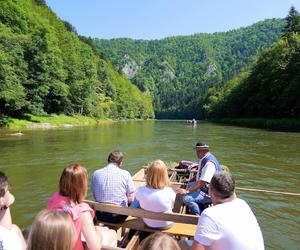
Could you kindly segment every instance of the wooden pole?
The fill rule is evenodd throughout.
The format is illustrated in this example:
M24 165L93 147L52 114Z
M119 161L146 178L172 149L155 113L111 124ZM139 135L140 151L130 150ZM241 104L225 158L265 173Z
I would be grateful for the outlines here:
M236 190L246 191L257 192L261 192L275 194L291 195L294 196L300 196L300 193L293 193L289 192L275 191L270 190L258 189L246 188L236 187Z

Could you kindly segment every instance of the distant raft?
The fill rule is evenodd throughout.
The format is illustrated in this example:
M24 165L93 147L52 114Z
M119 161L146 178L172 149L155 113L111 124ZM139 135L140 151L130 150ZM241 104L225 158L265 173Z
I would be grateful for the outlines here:
M9 135L14 136L22 136L24 134L22 132L18 131L19 132L9 134Z
M197 124L197 120L193 119L191 120L190 120L185 121L189 124L196 125Z

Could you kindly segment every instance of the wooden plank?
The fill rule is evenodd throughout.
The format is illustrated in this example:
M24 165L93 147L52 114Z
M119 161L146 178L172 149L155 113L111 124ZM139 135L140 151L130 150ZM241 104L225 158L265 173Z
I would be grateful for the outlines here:
M101 250L124 250L124 248L114 247L107 246L103 246L102 245Z
M197 225L188 224L182 223L173 223L173 226L169 229L156 229L147 227L143 222L141 218L129 217L128 217L126 221L122 223L122 226L128 228L140 231L152 232L161 231L161 232L173 235L190 237L194 237L197 227Z
M143 186L145 183L145 171L143 167L142 169L141 169L132 177L134 185L136 190L141 186Z
M127 250L135 250L139 248L139 242L140 244L139 237L139 231L138 233L137 231L128 243L126 247Z
M172 172L172 173L170 177L169 178L170 182L175 182L177 179L177 173L173 171Z
M143 218L155 219L158 220L171 221L180 223L191 224L197 225L198 221L198 217L194 215L189 215L177 213L160 213L147 211L143 209L139 208L121 207L119 205L103 203L94 202L94 201L85 200L86 204L87 203L96 210L104 212L106 212L118 214L131 216Z
M144 179L145 173L144 168L141 169L136 173L132 177L133 180L138 179Z

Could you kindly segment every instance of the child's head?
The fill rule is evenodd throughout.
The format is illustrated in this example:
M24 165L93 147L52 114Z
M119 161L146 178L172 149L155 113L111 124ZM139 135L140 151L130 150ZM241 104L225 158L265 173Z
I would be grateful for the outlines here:
M167 168L164 162L160 160L156 160L152 162L151 162L147 170L146 181L148 187L156 189L160 189L165 187L169 185L169 180L168 175Z
M88 177L87 171L86 168L79 164L73 164L64 169L61 176L59 186L59 193L63 196L69 197L73 202L77 203L81 203L82 201L85 197L87 193Z
M180 248L177 242L170 236L166 234L160 232L156 232L148 237L142 241L139 249L142 250L180 250Z
M49 210L44 209L40 212L35 219L31 227L29 235L28 242L27 250L41 250L39 249L48 250L71 250L76 242L75 236L76 234L74 226L69 214L61 211Z

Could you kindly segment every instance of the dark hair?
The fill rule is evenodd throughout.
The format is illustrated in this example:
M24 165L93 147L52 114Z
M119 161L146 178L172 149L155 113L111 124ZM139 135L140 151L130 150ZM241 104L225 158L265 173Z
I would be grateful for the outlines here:
M211 180L210 185L210 187L213 193L219 198L224 199L228 198L233 195L235 188L235 181L231 174L227 172L221 171L222 172L215 173Z
M0 197L3 197L5 194L5 188L8 184L8 179L4 172L0 171Z
M122 152L118 150L115 150L111 152L108 157L108 163L116 163L119 167L120 165L123 160L123 154Z

